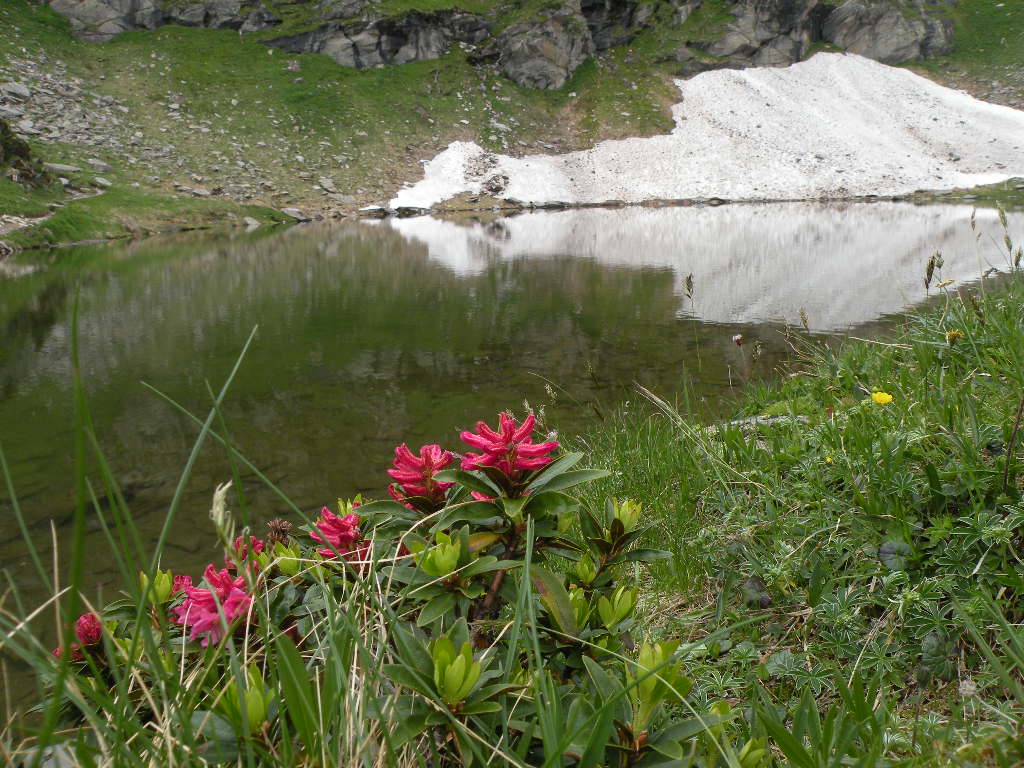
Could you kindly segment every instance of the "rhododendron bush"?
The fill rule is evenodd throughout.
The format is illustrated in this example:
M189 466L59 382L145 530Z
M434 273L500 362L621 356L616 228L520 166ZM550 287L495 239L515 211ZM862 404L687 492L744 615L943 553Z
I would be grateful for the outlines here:
M147 690L174 684L176 706L189 707L191 756L222 763L247 755L294 765L412 764L655 765L706 753L717 763L722 745L713 732L732 717L727 707L691 720L673 721L668 712L684 712L689 687L675 643L653 643L635 624L637 566L663 557L664 552L637 547L650 524L638 504L611 499L598 509L583 509L571 490L605 473L577 467L582 454L562 452L554 440L536 440L533 414L519 422L505 412L494 428L483 422L460 436L469 449L461 456L437 445L396 447L387 500L340 501L308 520L274 520L263 537L236 528L227 506L227 485L216 490L212 514L224 552L194 582L190 575L161 570L141 579L138 593L78 620L74 646L53 653L77 678L97 687L110 683L119 667L133 664L132 685L111 688L112 706L131 710L142 728L162 729L166 712L152 706ZM100 715L70 697L65 715L70 724ZM765 751L752 742L734 755L739 765L756 766Z

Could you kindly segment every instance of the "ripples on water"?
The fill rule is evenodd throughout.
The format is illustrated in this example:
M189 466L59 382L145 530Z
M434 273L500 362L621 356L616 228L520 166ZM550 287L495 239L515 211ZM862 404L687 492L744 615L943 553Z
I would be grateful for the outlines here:
M885 327L886 317L925 300L922 273L929 254L940 249L947 265L938 279L971 280L989 266L1005 267L990 240L1003 238L994 212L978 211L978 233L969 227L970 207L881 204L832 206L803 204L554 212L461 223L424 218L306 227L259 239L179 238L124 246L61 251L50 269L0 278L0 434L22 503L39 541L47 541L50 518L62 534L72 512L69 312L79 291L82 366L96 430L143 533L155 536L197 430L140 384L146 381L197 412L207 408L206 381L218 389L254 324L261 329L223 408L234 442L302 508L310 510L357 492L382 493L394 444L436 442L458 449L457 430L503 409L546 404L549 423L570 432L629 397L634 381L670 397L688 387L694 410L705 416L728 411L729 396L750 379L767 376L788 353L783 326L797 323L802 306L814 333L868 335ZM170 538L166 565L195 572L212 556L207 510L213 486L231 476L222 452L211 444L204 450ZM0 528L0 561L32 594L24 550L11 524ZM248 501L260 521L282 511L282 504L249 477ZM97 556L89 577L113 584L114 565ZM1015 241L1024 238L1024 215L1010 219ZM88 544L97 553L106 549L95 529ZM692 272L695 288L692 301L685 296L684 281ZM10 501L0 496L0 514L11 521ZM764 345L759 360L751 360L754 341ZM730 342L737 332L746 338L742 350Z

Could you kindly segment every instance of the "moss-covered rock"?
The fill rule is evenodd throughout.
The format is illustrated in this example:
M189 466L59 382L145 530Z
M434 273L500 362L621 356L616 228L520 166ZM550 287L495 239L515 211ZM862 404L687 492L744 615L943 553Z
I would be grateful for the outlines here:
M15 134L6 121L0 118L0 175L14 182L30 186L42 186L52 181L39 163L32 157L30 149L27 143Z

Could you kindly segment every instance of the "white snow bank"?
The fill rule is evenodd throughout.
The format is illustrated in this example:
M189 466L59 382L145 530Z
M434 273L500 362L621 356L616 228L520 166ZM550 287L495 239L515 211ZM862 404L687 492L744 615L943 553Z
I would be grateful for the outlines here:
M990 266L1008 270L1009 259L998 251L1004 234L994 210L977 209L975 232L970 225L973 208L963 205L928 205L880 202L876 203L799 203L657 208L594 209L526 214L492 222L463 224L431 217L391 218L379 224L396 231L409 241L423 244L429 256L462 276L483 273L499 260L576 258L593 260L614 270L670 270L681 313L690 313L707 322L740 323L779 321L798 324L800 307L805 308L812 330L842 330L913 305L927 297L923 281L926 260L938 249L946 262L934 280L972 281ZM1015 243L1024 241L1024 213L1009 213L1009 234ZM686 275L693 274L695 283L693 302L683 298Z
M474 143L456 142L426 164L424 180L399 192L390 206L428 207L463 192L479 194L485 181L497 175L510 179L500 197L535 203L562 201L572 203L685 199L716 197L737 200L794 199L900 194L920 189L942 189L991 183L1024 174L1024 111L983 102L909 72L850 54L821 53L791 67L710 71L677 83L683 100L672 108L676 126L669 135L602 142L590 150L558 155L536 155L519 158L490 154Z

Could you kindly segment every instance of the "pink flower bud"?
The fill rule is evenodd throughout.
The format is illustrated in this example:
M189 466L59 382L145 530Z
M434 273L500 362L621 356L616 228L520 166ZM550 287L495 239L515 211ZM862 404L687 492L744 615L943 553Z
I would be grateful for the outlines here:
M94 613L87 613L80 616L75 624L75 634L81 644L85 646L94 645L100 642L102 635L102 626L98 616Z

